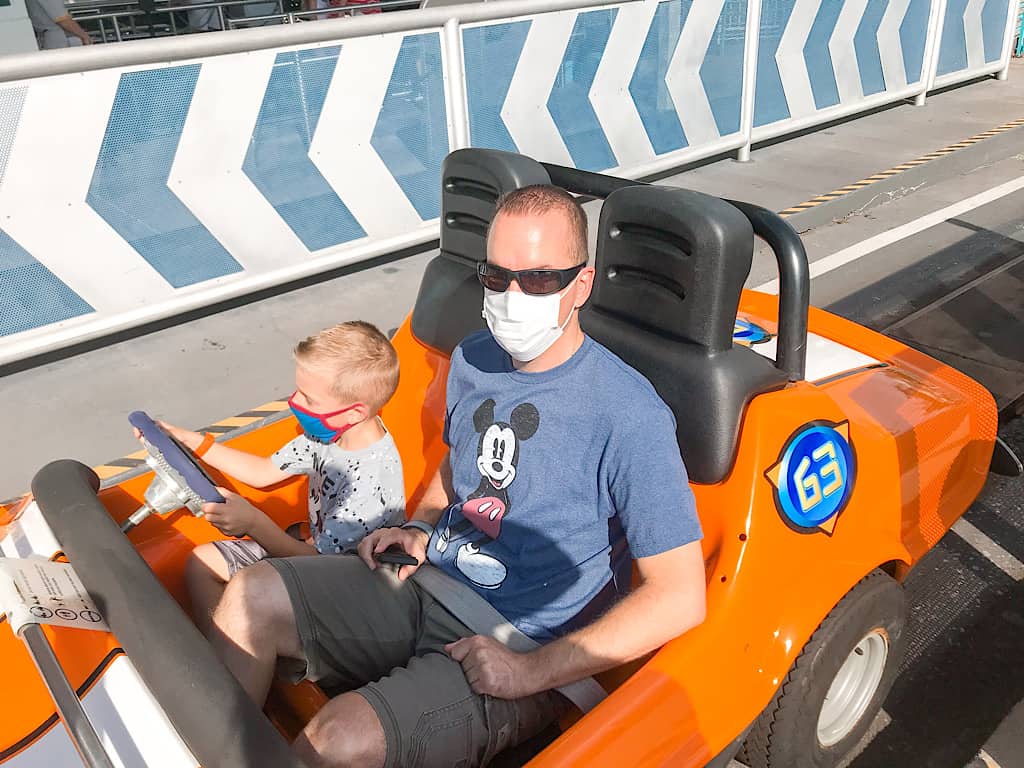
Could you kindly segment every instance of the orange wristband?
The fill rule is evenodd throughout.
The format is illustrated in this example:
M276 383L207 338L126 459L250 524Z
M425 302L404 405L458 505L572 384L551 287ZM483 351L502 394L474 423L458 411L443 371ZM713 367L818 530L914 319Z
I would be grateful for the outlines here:
M215 437L213 434L206 432L203 439L197 448L193 452L196 457L203 457L205 454L215 442Z

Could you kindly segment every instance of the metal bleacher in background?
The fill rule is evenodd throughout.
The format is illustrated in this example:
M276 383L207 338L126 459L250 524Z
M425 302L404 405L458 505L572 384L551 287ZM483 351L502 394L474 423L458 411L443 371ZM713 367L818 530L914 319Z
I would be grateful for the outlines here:
M97 44L201 32L296 23L377 11L413 10L419 7L419 0L376 0L348 5L342 0L328 9L303 10L302 0L214 0L190 2L186 0L65 0L71 14L90 34Z

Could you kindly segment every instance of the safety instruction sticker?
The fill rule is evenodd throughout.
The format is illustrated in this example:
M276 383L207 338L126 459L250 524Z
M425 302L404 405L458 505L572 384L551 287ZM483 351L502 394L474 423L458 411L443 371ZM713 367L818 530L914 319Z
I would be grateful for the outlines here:
M0 557L0 604L16 634L25 624L36 623L67 627L110 631L70 564L35 558L17 559Z

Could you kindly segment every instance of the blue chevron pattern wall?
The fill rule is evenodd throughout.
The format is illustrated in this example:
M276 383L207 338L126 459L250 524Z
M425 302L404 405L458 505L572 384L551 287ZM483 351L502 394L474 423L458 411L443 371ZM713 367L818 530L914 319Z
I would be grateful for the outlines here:
M1008 21L1009 0L947 0L940 43L937 73L940 77L978 68L990 63L999 61L1002 55L1002 48Z
M713 146L740 134L747 0L667 0L659 3L638 3L601 9L542 14L515 20L467 26L462 36L471 144L517 152L594 171L622 170L688 148Z
M921 84L925 53L925 43L932 0L762 0L754 113L754 126L760 128L791 119L805 118L819 111L856 102L874 95L904 91Z
M437 28L213 57L199 61L50 77L0 89L0 330L0 364L38 350L151 319L436 237L441 163L465 124L470 145L498 148L588 170L637 175L745 146L747 142L923 91L934 74L941 85L1002 67L1010 0L946 0L944 16L930 26L935 0L762 0L756 29L748 31L748 0L643 0L463 24L460 63ZM451 103L445 78L464 77L465 103ZM757 35L755 74L745 83L747 44Z
M437 187L441 163L451 148L439 30L427 31L297 49L224 56L197 63L71 76L0 90L0 196L8 223L0 227L0 358L5 340L35 331L133 313L198 292L250 281L272 270L295 270L327 253L395 238L430 239L439 211ZM69 98L79 78L78 89L93 95L91 100ZM36 109L24 109L31 88ZM62 105L54 115L47 104Z
M121 78L96 163L86 202L176 289L239 271L241 267L168 187L167 182L200 70L200 64L125 73Z

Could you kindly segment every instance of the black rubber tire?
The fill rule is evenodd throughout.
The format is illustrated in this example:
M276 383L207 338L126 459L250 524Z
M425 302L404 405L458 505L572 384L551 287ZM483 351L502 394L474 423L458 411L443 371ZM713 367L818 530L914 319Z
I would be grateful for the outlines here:
M756 720L747 738L740 758L752 768L834 768L862 738L879 710L894 681L903 655L906 603L903 588L882 570L876 570L860 581L823 620L798 657L769 705ZM881 682L865 713L847 736L835 745L823 748L817 737L818 718L826 695L842 664L860 641L874 629L883 629L888 637L889 650Z

